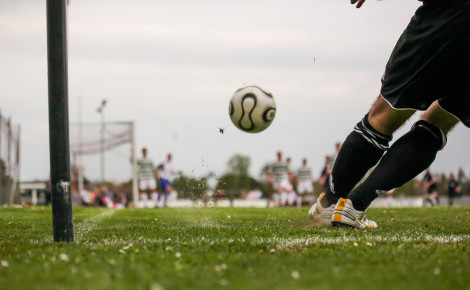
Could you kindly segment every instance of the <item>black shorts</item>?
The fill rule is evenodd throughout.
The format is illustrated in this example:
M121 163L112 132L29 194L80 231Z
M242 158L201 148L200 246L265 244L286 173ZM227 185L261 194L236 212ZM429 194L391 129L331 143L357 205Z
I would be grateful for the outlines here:
M436 99L442 108L460 119L466 126L470 128L470 0L447 0L443 1L425 1L412 18L408 26L399 39L387 64L385 73L382 79L381 95L396 109L407 109L426 110Z
M430 194L435 193L433 192L437 192L437 186L435 183L431 185L427 188L427 193Z

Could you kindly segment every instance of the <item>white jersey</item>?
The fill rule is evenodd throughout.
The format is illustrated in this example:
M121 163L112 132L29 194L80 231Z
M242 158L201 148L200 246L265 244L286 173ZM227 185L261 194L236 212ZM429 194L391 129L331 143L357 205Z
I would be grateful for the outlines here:
M163 161L162 167L159 171L159 177L162 178L169 180L171 180L173 176L173 172L172 165L170 161L165 161L164 163Z

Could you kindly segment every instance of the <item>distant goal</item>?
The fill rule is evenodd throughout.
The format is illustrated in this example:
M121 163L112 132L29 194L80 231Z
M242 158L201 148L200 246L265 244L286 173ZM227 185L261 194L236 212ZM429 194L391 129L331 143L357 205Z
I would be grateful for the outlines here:
M138 199L137 174L135 139L135 126L133 121L116 121L115 122L95 123L70 123L70 150L72 157L72 163L77 170L78 193L82 192L84 188L84 170L90 171L94 172L93 176L99 176L100 181L105 181L110 170L104 166L110 167L114 166L112 160L120 159L118 165L121 175L128 179L132 178L132 193L134 201ZM123 151L124 147L128 147L128 151ZM104 161L106 155L107 162ZM100 172L97 172L98 168Z

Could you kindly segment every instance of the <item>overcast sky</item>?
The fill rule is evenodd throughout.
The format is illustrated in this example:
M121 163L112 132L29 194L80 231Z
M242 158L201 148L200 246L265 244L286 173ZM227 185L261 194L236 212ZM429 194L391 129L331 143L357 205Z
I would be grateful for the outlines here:
M162 161L169 151L174 154L174 167L188 175L201 176L212 170L219 175L226 171L228 159L237 153L251 157L251 173L257 178L262 166L274 160L276 151L281 150L293 159L293 168L300 167L301 158L306 156L317 177L323 165L324 155L334 153L334 143L343 140L366 112L378 94L385 65L396 41L421 2L410 0L367 1L362 9L357 9L346 0L185 0L171 1L148 0L71 0L68 13L69 83L70 122L100 122L100 116L96 111L102 100L106 98L105 118L109 121L135 121L137 149L148 146L150 156L156 163ZM0 0L0 111L22 127L21 154L21 180L46 179L49 171L48 132L46 20L45 1L29 0ZM277 104L277 114L273 123L266 131L256 134L244 133L235 128L228 115L228 103L234 91L240 87L251 84L258 85L273 93ZM433 168L438 172L454 172L460 167L470 174L470 133L463 125L459 125L451 135L447 146L438 156ZM128 156L129 147L124 146L106 154L106 178L119 182L131 177ZM85 175L94 180L99 180L99 156L84 159ZM396 136L400 136L412 125L410 121ZM224 134L219 134L219 127L226 129Z

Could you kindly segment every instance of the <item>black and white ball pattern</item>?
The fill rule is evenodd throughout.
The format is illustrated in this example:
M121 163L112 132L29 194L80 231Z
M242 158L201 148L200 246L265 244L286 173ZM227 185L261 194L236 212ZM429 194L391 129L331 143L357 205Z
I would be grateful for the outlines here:
M248 86L237 90L232 97L229 106L229 112L231 120L236 127L246 132L255 133L265 130L272 122L275 116L276 110L276 105L272 94L263 90L257 86Z

